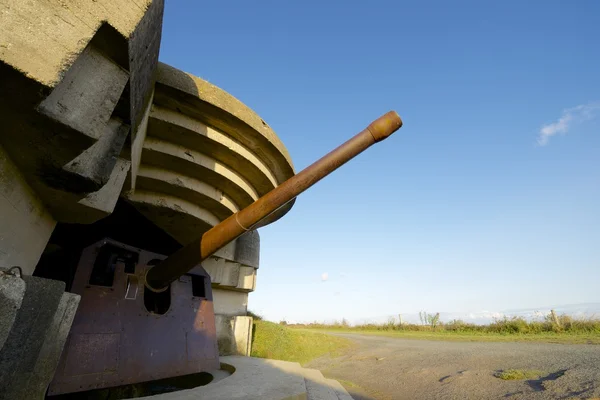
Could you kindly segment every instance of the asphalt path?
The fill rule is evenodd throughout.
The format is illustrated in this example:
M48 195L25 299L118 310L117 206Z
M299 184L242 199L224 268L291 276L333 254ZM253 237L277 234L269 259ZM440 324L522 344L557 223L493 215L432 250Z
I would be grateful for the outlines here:
M338 334L353 340L357 346L341 357L322 357L311 362L307 367L320 369L327 377L341 380L356 400L421 399L594 399L600 400L600 345L573 345L542 343L449 342L420 340L353 334ZM498 372L509 369L538 370L545 372L539 379L512 381L501 380L496 376Z

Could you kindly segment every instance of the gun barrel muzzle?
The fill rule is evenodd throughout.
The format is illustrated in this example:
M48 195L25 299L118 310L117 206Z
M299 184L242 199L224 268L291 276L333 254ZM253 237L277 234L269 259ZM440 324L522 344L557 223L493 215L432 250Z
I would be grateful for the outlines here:
M384 140L402 126L402 120L396 112L390 111L373 122L364 130L343 144L266 194L245 208L232 215L203 234L200 240L195 241L180 249L148 271L146 277L146 286L151 290L159 292L165 290L169 284L190 270L226 245L254 227L261 221L338 168L377 142Z

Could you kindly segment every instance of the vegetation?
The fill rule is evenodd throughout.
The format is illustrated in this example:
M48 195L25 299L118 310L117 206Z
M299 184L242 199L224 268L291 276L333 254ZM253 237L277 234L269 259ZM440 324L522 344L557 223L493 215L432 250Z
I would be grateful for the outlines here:
M427 312L423 311L419 313L419 317L422 325L428 325L432 327L432 328L436 328L440 321L440 314L439 312L435 314L428 314Z
M266 358L297 362L304 364L315 358L328 354L333 355L339 354L351 346L351 341L346 339L321 333L302 330L292 329L284 325L266 321L259 320L254 322L252 349L251 356L255 357Z
M538 379L546 373L538 370L528 370L510 369L508 370L498 372L495 376L503 380L529 380Z
M410 338L441 340L486 341L542 341L564 343L589 343L600 344L600 319L595 318L581 319L576 319L566 315L559 316L552 312L541 320L529 321L520 317L504 317L486 325L478 325L458 320L443 323L439 318L439 313L434 314L420 313L421 324L412 324L400 323L392 319L382 324L366 324L351 326L344 320L330 324L323 324L317 323L296 325L292 327L316 330L335 330L356 331L363 333Z
M252 317L254 321L261 320L263 320L263 317L260 315L253 312L249 310L247 312L247 316Z

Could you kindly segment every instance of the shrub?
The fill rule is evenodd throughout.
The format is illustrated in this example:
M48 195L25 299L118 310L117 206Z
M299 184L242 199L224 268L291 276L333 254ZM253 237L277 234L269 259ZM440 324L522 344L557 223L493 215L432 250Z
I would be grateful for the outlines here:
M508 370L500 371L494 375L503 380L530 380L537 379L546 374L542 371L538 370L526 370L510 369Z
M421 324L412 324L406 323L400 324L392 317L388 321L380 324L369 323L351 326L346 319L329 324L315 322L308 324L298 324L294 326L318 329L330 329L382 331L413 331L430 332L434 330L440 332L479 333L514 334L524 335L529 334L554 333L579 334L600 334L600 319L595 318L579 319L564 315L556 316L548 315L541 319L529 321L521 317L505 317L498 319L487 325L478 325L459 320L453 320L444 324L440 319L439 313L434 314L420 313Z

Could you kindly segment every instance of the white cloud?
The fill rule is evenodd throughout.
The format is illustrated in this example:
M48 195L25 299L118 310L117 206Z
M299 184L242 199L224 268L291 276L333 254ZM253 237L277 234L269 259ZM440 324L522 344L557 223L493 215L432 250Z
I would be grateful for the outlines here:
M329 277L327 272L323 273L321 276L321 280L323 281L327 281Z
M600 102L594 102L586 104L580 105L564 110L561 117L555 122L542 126L539 132L537 141L540 146L545 146L551 137L557 134L566 134L569 130L572 124L579 123L593 119L600 110Z

